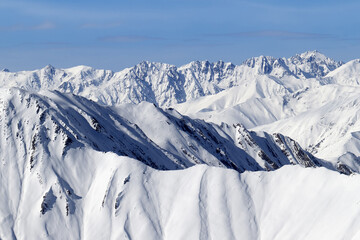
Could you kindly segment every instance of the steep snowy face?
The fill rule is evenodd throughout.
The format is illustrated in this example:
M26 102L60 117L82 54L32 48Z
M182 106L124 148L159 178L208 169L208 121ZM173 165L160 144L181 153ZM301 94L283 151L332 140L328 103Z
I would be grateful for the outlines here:
M112 79L110 87L115 87L119 95L123 96L124 100L120 101L114 99L111 101L116 103L125 102L130 102L137 103L144 101L155 103L161 106L165 105L167 106L177 102L182 102L186 100L186 95L183 88L184 81L179 74L176 67L168 64L155 63L145 61L127 70L124 75L117 75L115 79ZM108 103L105 98L103 103ZM109 105L114 105L110 103Z
M319 159L317 159L305 151L292 139L277 133L272 135L262 132L257 133L249 131L239 124L234 127L236 128L235 138L237 142L238 146L259 162L262 167L267 170L274 170L284 165L293 164L293 165L297 164L306 167L314 167L325 166L329 167L327 163ZM336 169L331 167L329 168Z
M41 167L46 166L46 159L51 158L62 159L70 148L84 147L106 152L110 151L120 155L130 156L158 169L176 169L182 165L177 163L175 158L157 146L135 125L122 118L106 108L100 106L84 98L71 95L63 95L58 92L50 92L45 96L30 93L17 89L1 89L1 116L0 120L1 134L0 144L1 148L0 156L3 161L14 159L26 169L30 170L37 166Z
M326 75L326 76L323 81L326 83L329 83L342 85L359 86L360 84L360 59L357 59L350 61L333 71Z
M56 84L52 85L52 87L43 87L42 90L58 90L62 92L75 94L79 95L83 95L91 98L92 94L92 89L97 88L102 89L101 86L106 85L109 80L113 78L114 72L107 70L99 70L86 66L78 66L73 68L65 69L56 69L55 73L52 77ZM30 90L32 89L24 88Z
M231 87L231 83L233 85L236 78L234 75L235 66L231 63L227 63L220 61L213 63L206 61L198 62L200 61L195 61L183 66L179 68L179 71L185 80L184 87L186 89L186 93L188 97L187 100L196 98L201 96L215 94L221 91L225 88Z
M142 103L138 105L125 105L114 108L115 111L129 119L141 128L149 138L162 148L176 156L180 156L185 162L189 161L195 164L203 163L214 166L221 166L235 169L241 172L245 170L274 170L288 164L299 164L306 167L325 166L334 170L336 169L323 161L315 159L312 155L303 150L296 142L284 136L277 138L284 139L282 144L275 137L271 137L270 134L250 132L241 125L235 125L231 126L226 124L218 125L206 123L200 120L193 120L188 117L182 116L177 112L171 109L165 110L159 109L148 103ZM301 156L299 161L293 158L297 155ZM151 114L152 120L148 119ZM304 162L312 162L309 164ZM273 136L280 136L276 134Z
M243 64L244 65L251 68L255 70L256 73L261 74L267 74L275 76L281 78L287 76L293 75L293 74L289 69L284 60L285 59L277 59L273 57L265 56L261 56L259 57L254 57L246 60Z
M270 144L252 146L246 149L239 147L244 140L235 140L234 133L239 131L234 127L225 125L220 127L200 120L195 120L181 115L173 109L163 110L149 103L145 103L138 105L126 105L121 108L110 109L99 105L82 97L56 92L48 92L41 95L27 92L16 88L10 89L1 89L1 135L0 144L1 148L0 157L3 161L16 158L24 171L46 166L46 159L50 158L63 159L69 149L78 148L88 148L104 152L112 152L118 155L134 158L154 168L161 169L177 169L186 168L200 163L209 165L235 169L241 172L248 170L254 171L267 169L272 170L291 163L291 159L282 154L284 160L278 163L276 167L268 167L267 160L275 161L276 155L268 157L259 157L257 152L279 152L278 147ZM304 158L313 158L310 154L304 152ZM307 167L308 165L298 162L299 164Z

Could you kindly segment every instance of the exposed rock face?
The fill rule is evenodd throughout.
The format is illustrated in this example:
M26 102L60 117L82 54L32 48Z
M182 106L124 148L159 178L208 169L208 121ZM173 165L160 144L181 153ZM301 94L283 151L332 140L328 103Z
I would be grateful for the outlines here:
M267 170L275 170L282 166L289 164L300 165L304 167L316 167L323 166L322 160L317 159L312 155L301 148L300 145L290 138L277 133L271 135L264 132L255 132L249 131L240 124L234 126L236 129L236 141L239 147L245 151L255 159L260 166Z

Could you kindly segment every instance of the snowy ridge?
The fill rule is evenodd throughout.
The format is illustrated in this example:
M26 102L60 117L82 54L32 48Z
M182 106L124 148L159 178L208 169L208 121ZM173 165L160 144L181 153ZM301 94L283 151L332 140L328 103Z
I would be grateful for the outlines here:
M97 151L108 152L137 159L145 164L158 169L177 169L186 168L200 163L215 166L232 168L242 172L246 170L272 170L293 162L283 153L284 162L278 162L276 167L268 167L268 162L277 162L277 156L258 156L263 147L259 147L244 149L237 146L246 140L237 139L234 143L234 135L240 133L239 129L227 125L219 126L199 120L194 120L184 116L172 109L164 110L145 102L139 105L125 105L120 108L110 108L99 105L84 98L68 94L62 94L58 92L48 92L44 95L29 93L23 90L14 88L10 89L1 89L0 105L2 110L0 119L1 127L1 134L0 145L2 150L0 154L2 159L18 159L22 165L30 171L37 166L41 167L44 160L50 158L62 159L68 150L74 148L90 148ZM272 139L272 145L268 145L262 152L276 152L276 141ZM308 158L314 158L310 154L303 152L304 161ZM294 149L290 149L292 155L297 154ZM301 165L308 167L300 162L296 162ZM248 131L242 127L243 132ZM147 117L151 114L152 118Z
M146 135L150 138L158 145L172 153L176 156L185 156L193 158L196 163L204 163L217 167L219 159L224 166L235 169L241 172L244 170L274 170L282 166L290 164L299 164L306 167L325 166L333 170L337 169L325 161L315 158L310 154L305 151L291 139L280 134L275 134L272 136L263 132L250 132L241 125L231 125L223 124L219 125L206 123L201 120L194 120L182 115L171 109L165 110L158 108L151 104L145 102L138 105L122 105L113 109L135 123L146 133ZM294 156L300 155L299 160L294 160ZM147 117L152 113L152 121ZM310 166L305 162L311 161ZM281 138L283 142L280 141L276 138Z

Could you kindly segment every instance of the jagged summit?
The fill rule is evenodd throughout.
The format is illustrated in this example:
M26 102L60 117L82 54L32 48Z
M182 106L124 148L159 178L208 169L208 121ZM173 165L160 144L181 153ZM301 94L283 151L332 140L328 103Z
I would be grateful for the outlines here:
M55 67L50 64L46 65L43 69L55 69Z
M176 68L176 66L174 65L169 64L160 62L143 61L138 64L132 67L135 68L141 68L145 70L146 69L156 69L161 70L163 68Z
M263 74L267 74L275 76L281 78L288 76L294 76L298 78L320 78L339 67L344 63L338 62L325 56L325 55L316 50L314 51L308 51L294 56L287 59L285 58L276 58L269 56L263 56L255 57L245 60L243 64L255 69L258 73Z
M316 51L308 51L301 54L298 54L288 59L289 64L291 68L295 75L302 76L307 78L312 77L320 78L323 77L330 72L343 65L343 62L334 60L315 50Z
M46 66L39 71L44 74L45 74L50 78L52 78L53 75L55 75L56 68L49 64L49 65Z
M224 68L231 66L235 66L234 64L230 62L226 62L222 60L217 61L215 62L211 62L207 60L202 60L204 61L193 61L187 64L183 65L179 67L179 70L184 69L190 68L193 67L197 67L208 68L212 66L215 67L215 66L220 67L226 67Z
M293 74L289 71L288 67L283 59L277 59L273 57L267 56L258 56L260 57L255 57L245 60L243 64L244 65L251 68L255 69L256 72L260 74L264 74L273 75L281 78L287 75L291 75Z
M300 54L297 54L293 57L298 56L301 58L305 59L309 59L311 61L315 59L316 60L321 60L323 61L327 59L328 57L327 58L324 54L317 50L313 50L311 51L307 51Z

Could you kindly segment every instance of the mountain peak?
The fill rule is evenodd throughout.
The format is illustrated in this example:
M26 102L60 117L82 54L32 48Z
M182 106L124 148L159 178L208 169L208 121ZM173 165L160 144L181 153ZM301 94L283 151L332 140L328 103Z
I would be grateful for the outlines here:
M41 68L41 72L44 72L46 75L51 76L49 75L54 75L56 70L54 66L53 68L53 66L49 64L46 66L42 69Z
M297 55L304 59L309 59L311 61L316 61L316 60L320 61L324 61L330 58L328 58L328 57L319 51L317 50L315 50L311 51L307 51L303 53Z
M133 68L138 69L143 69L141 70L146 71L150 69L157 69L159 70L164 69L168 69L176 66L166 63L158 62L144 61L143 61L141 62L133 67Z
M273 68L273 63L274 63L276 59L273 57L261 55L258 57L253 57L248 59L243 62L243 65L245 65L251 68L253 68L257 69L257 72L263 74L269 74L272 72Z
M44 69L55 69L55 67L50 64L49 64L45 66Z
M344 63L333 60L322 53L316 50L312 51L307 51L289 58L287 61L293 70L294 74L298 76L302 76L306 78L318 78L323 77L343 64Z

